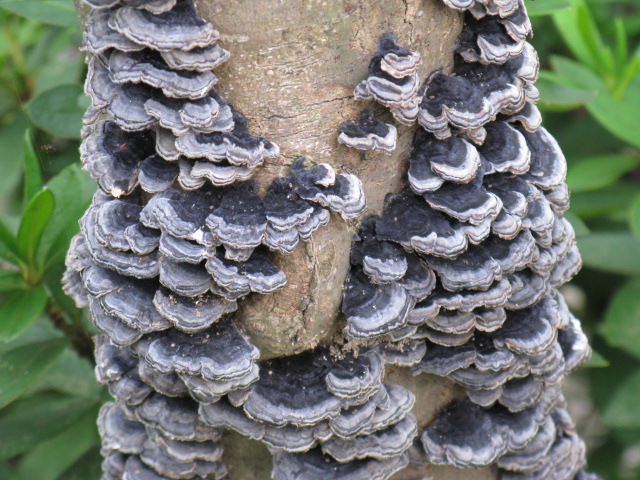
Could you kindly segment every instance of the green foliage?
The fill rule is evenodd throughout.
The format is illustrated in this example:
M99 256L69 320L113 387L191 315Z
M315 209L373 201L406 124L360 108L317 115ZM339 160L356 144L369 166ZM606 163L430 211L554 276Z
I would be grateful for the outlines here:
M35 125L44 130L54 135L65 138L79 139L82 123L82 117L85 109L80 103L83 93L82 87L78 85L60 85L47 90L41 93L28 104L26 110Z
M66 340L58 338L19 346L3 353L0 357L0 408L12 402L40 378L62 353L66 345Z
M534 2L530 2L526 4L528 11L530 17L534 17L551 14L551 13L564 10L571 8L571 2L568 0L537 0Z
M629 213L629 217L630 227L637 240L640 240L640 195L637 195L633 201L630 208Z
M624 22L619 18L614 21L615 29L613 48L605 42L586 0L570 0L572 8L556 11L552 15L554 23L566 46L574 58L556 55L551 58L552 71L542 71L542 93L550 93L543 102L544 106L560 110L573 106L584 106L596 119L600 124L612 134L636 147L640 147L640 119L636 113L640 105L640 81L638 77L640 70L640 51L636 50L633 54L629 54L629 44Z
M564 111L573 110L585 104L591 100L596 96L596 92L588 89L583 89L576 87L574 83L566 80L565 78L551 71L542 71L536 86L540 90L541 97L539 105L549 111Z
M626 174L634 170L640 163L640 156L620 155L602 155L595 157L588 158L581 160L579 164L574 165L569 169L567 177L567 182L572 192L579 192L596 190L613 184Z
M57 479L72 480L77 480L96 479L100 478L102 473L101 468L101 464L102 458L99 447L95 446L85 454L62 474Z
M597 351L593 349L591 358L586 362L585 367L590 368L601 368L608 367L612 364L601 354Z
M74 27L78 25L78 20L75 11L73 0L0 0L0 7L25 17L31 18L43 23L65 27Z
M81 441L57 457L48 474L50 479L62 478L68 468L96 468L77 464L98 442L95 427L96 409L102 398L101 390L96 387L90 364L90 333L81 314L62 293L60 283L65 251L71 237L78 229L77 220L87 206L90 198L90 182L75 164L68 166L43 186L41 165L28 130L25 135L23 198L24 207L19 216L17 232L11 226L0 223L0 271L0 341L7 342L7 348L0 348L0 408L13 403L19 406L44 392L57 392L63 396L37 405L32 413L36 419L46 411L59 408L61 427L43 416L40 428L32 435L23 434L15 444L9 440L14 423L16 429L26 428L21 422L29 422L29 416L11 415L12 407L0 411L0 458L11 459L22 455L15 479L28 478L44 458L55 456L54 451L66 439L78 436ZM65 334L61 337L56 330L43 328L49 321ZM72 354L71 348L78 349L86 358ZM3 418L7 422L8 428L2 429ZM69 373L75 373L73 380L69 379ZM87 428L89 418L93 429Z
M47 299L47 293L44 287L38 287L30 289L22 289L18 288L11 290L0 307L0 318L4 319L0 325L0 340L7 342L13 340L41 315L45 308Z
M78 219L88 205L96 184L78 167L78 141L83 110L82 79L85 66L77 49L80 41L79 26L72 0L0 0L0 149L3 153L0 180L0 478L10 480L40 479L45 480L98 480L100 476L99 441L96 425L97 410L105 397L104 389L95 381L91 356L91 326L62 290L61 283L65 253L71 238L78 230Z
M603 413L603 419L610 427L627 429L632 428L636 428L640 429L640 417L637 412L638 406L638 398L640 398L640 372L638 372L630 378L622 383L622 384L614 393Z
M0 413L0 430L3 434L0 438L0 460L6 460L29 451L43 442L56 436L77 422L87 411L95 409L96 403L83 399L53 394L41 394L32 396L14 404Z
M571 212L566 212L565 217L571 224L574 230L576 237L581 237L590 234L590 230L586 224L582 219Z
M571 197L572 212L584 220L596 219L605 217L614 218L618 218L626 213L629 207L630 199L640 192L640 188L634 183L624 181L620 181L613 185L596 190L587 192L577 192Z
M617 291L609 306L605 322L602 326L602 333L610 345L621 348L631 355L640 358L640 280L636 280L629 283Z
M40 164L38 156L33 146L30 130L26 130L24 137L24 184L23 188L24 192L24 197L23 202L26 206L31 200L42 188L42 175L40 169Z
M17 237L18 251L21 260L27 264L30 269L36 269L35 260L36 254L40 246L40 242L45 229L49 223L53 212L55 199L51 191L47 189L42 189L31 199L24 210Z
M0 175L0 197L6 196L19 180L23 165L23 146L21 142L17 142L16 139L23 135L28 126L28 121L26 115L20 112L10 120L10 123L0 129L0 150L5 158L11 160L2 162L2 175Z
M607 272L632 276L636 275L640 276L640 242L631 234L627 232L613 231L593 231L591 234L579 239L579 246L585 265L592 268Z
M89 451L94 447L99 440L96 424L96 417L99 409L95 406L86 410L81 417L56 436L40 443L23 457L17 469L15 480L27 479L54 480L61 478L68 479L68 475L62 476L66 470L72 467Z

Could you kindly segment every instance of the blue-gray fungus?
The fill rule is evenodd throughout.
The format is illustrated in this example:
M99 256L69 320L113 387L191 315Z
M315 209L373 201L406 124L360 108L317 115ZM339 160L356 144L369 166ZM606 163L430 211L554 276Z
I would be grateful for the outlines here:
M366 206L362 182L354 173L338 173L329 164L297 159L284 174L261 186L252 176L281 155L277 144L251 133L250 121L215 91L219 80L212 71L231 57L218 43L220 33L197 14L193 0L83 0L91 9L85 24L83 48L89 65L85 89L92 102L84 118L81 161L99 187L66 256L65 291L88 313L100 334L95 337L96 376L116 400L103 406L98 417L105 480L228 480L221 441L226 429L266 444L273 457L272 479L281 480L384 480L410 465L435 464L462 467L498 466L503 479L585 480L585 449L567 412L561 390L563 378L591 355L587 339L557 290L581 268L572 227L562 216L569 203L565 160L556 141L540 124L535 83L539 66L535 51L526 41L532 29L522 0L442 0L465 15L451 74L439 69L420 80L421 53L402 47L393 33L383 34L370 61L368 77L355 87L354 99L377 101L406 129L417 124L402 191L388 194L381 214L361 218ZM341 340L290 356L264 360L239 327L237 315L244 297L275 292L288 282L278 260L330 221L332 211L356 226L342 304L345 322ZM384 378L388 365L445 377L464 388L467 397L447 403L424 428L413 412L415 393ZM357 120L342 123L337 141L355 149L393 152L399 129L365 109Z
M349 147L361 150L377 150L387 153L392 153L396 146L397 136L397 130L395 126L383 122L376 119L371 111L365 110L360 115L356 121L346 121L339 126L340 134L337 141Z
M353 244L352 267L344 290L343 311L347 318L346 337L378 339L378 343L416 341L421 343L421 359L411 364L415 375L423 372L443 376L466 388L467 399L450 402L420 434L411 453L411 462L470 467L498 464L503 479L568 479L584 477L585 449L565 409L561 386L566 375L590 357L590 347L577 319L572 316L557 289L581 267L573 230L562 216L568 205L565 160L556 141L540 124L540 116L534 104L538 97L534 84L539 69L536 52L525 40L531 30L522 1L473 0L465 1L444 0L449 7L465 11L465 24L459 41L451 75L439 70L430 74L415 95L421 129L416 133L404 192L389 195L381 215L363 222ZM434 274L433 287L421 298L413 298L399 287L403 280L401 260L413 256ZM355 98L372 99L394 110L387 96L369 86L381 84L379 70L370 67L370 77L355 89ZM404 256L386 244L401 246ZM375 258L376 269L367 255Z

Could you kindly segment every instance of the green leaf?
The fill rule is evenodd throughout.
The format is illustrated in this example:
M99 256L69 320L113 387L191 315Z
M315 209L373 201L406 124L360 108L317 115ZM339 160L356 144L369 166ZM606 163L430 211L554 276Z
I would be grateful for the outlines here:
M12 477L14 473L13 465L10 465L8 461L7 461L0 463L0 478L12 478Z
M94 369L92 364L86 359L79 356L74 350L67 348L62 354L60 358L46 373L38 382L31 387L30 392L39 391L45 391L49 390L89 399L100 399L104 387L96 382Z
M607 272L626 275L640 275L640 242L632 234L625 232L601 232L578 238L578 245L585 265L591 268Z
M592 100L588 102L586 106L588 110L596 119L599 123L615 136L636 147L640 148L640 118L637 112L640 107L640 95L634 96L630 95L631 91L629 90L625 99L619 100L607 93L601 93Z
M532 17L547 15L555 12L565 10L571 8L571 3L567 0L536 0L531 2L527 2L526 5L529 16Z
M33 72L33 80L35 84L32 96L36 96L44 91L57 86L81 83L84 71L84 55L74 47L78 47L77 42L80 38L77 32L57 29L46 29L34 49L28 53L28 62Z
M638 415L638 399L640 399L640 372L638 372L627 380L611 395L611 399L602 413L602 419L607 426L614 428L623 428L627 429L640 427L640 415Z
M16 138L20 138L28 126L27 116L22 113L11 119L9 123L0 130L0 150L3 156L6 160L3 164L2 176L0 174L0 196L4 196L11 192L16 186L19 180L23 164L23 146L20 142L16 142Z
M97 447L90 450L71 467L55 480L100 480L101 476L101 464L102 458L100 453L100 449Z
M6 343L0 342L0 355L18 347L46 340L50 340L54 338L64 339L62 332L54 327L51 322L39 322L32 323L20 336L10 343Z
M78 103L78 99L83 93L82 86L73 84L75 85L62 85L46 90L28 103L26 110L34 124L54 135L66 138L79 139L82 125L82 118L84 111Z
M596 94L594 91L574 87L562 77L550 71L541 71L539 79L536 86L540 92L540 101L538 104L541 108L552 111L566 111L578 108L594 98Z
M6 292L14 290L18 290L25 287L23 279L21 274L17 272L11 271L0 271L0 292ZM1 322L0 327L1 329Z
M577 192L572 195L571 204L571 211L583 219L590 219L613 215L627 212L633 198L640 193L640 188L636 185L628 182L621 181L611 186L602 189L589 192Z
M610 366L610 362L605 358L597 351L593 350L591 357L583 366L587 368L605 368Z
M25 330L29 325L37 319L45 308L48 296L44 287L39 287L31 289L15 291L7 295L4 300L0 305L0 340L7 342L12 340Z
M19 15L37 20L43 23L66 27L78 27L78 21L72 0L0 0L0 7Z
M570 166L567 176L567 183L572 192L579 192L595 190L605 187L612 184L625 174L635 169L640 163L640 157L627 155L605 155L586 159L574 166Z
M554 55L550 61L553 69L562 79L563 84L590 91L594 91L600 93L604 93L608 91L605 83L600 77L587 67L580 63L565 57Z
M18 234L18 245L20 256L31 265L34 263L44 230L51 219L54 208L54 197L52 192L47 189L43 189L33 198L26 208L22 218ZM43 249L47 249L50 245L43 245Z
M585 236L590 234L590 231L588 227L584 222L584 221L570 211L565 213L565 217L571 224L573 226L576 237L580 237Z
M45 230L42 237L42 244L48 248L41 248L39 254L39 263L49 265L63 260L71 239L79 230L78 220L89 205L92 191L96 188L86 173L81 171L79 165L75 164L66 168L47 183L47 188L53 193L55 200L55 206L53 214L55 221L50 223Z
M601 126L596 119L584 112L574 112L570 115L547 115L547 128L553 130L570 162L596 155L602 155L624 151L626 144L612 135Z
M564 57L555 56L550 60L555 72L561 77L564 84L596 92L598 94L586 104L587 108L600 124L615 136L630 144L640 148L640 137L637 133L640 129L640 119L636 113L640 108L640 84L631 82L631 77L622 79L615 93L611 92L603 80L583 65ZM636 75L640 66L640 59L635 59L629 65L624 75ZM625 95L619 98L615 96L620 94L619 89Z
M62 353L67 343L66 339L53 339L21 346L0 354L0 408L10 403L42 376L52 365Z
M631 230L640 242L640 195L637 195L634 200L631 206L629 214L629 221Z
M20 255L17 241L12 231L11 231L0 218L0 259L6 261L16 264L19 264Z
M622 69L612 93L615 98L623 98L628 94L629 88L637 78L640 71L640 57L635 56L632 60L622 67Z
M31 129L27 129L24 134L24 196L23 205L26 207L29 203L42 188L43 184L40 163L37 153L33 146Z
M628 41L627 34L624 23L622 18L616 18L614 21L615 28L616 48L616 66L619 72L623 70L627 62L628 57L629 53L628 48Z
M616 292L608 308L605 321L602 327L602 334L610 345L617 347L640 359L640 278L628 283Z
M98 412L98 405L96 407L89 409L68 428L56 436L40 444L25 455L20 462L14 480L56 480L63 473L72 466L89 450L98 444L99 438L96 423L96 419Z
M582 64L588 67L594 72L600 72L613 73L613 58L611 52L604 44L597 27L591 15L587 6L583 0L571 0L573 8L555 12L552 17L558 31L573 54Z
M595 72L605 72L609 74L615 74L614 57L609 47L604 44L598 28L591 14L587 5L583 0L573 0L577 5L576 11L577 15L578 27L588 48L596 62Z
M37 445L57 435L71 425L94 405L83 399L65 396L47 394L29 398L17 402L1 412L0 419L0 460L10 458L28 451Z
M584 37L580 27L579 14L580 9L584 7L582 0L571 0L572 8L556 12L551 16L558 32L574 56L584 65L593 70L598 71L597 59L593 57L592 53Z

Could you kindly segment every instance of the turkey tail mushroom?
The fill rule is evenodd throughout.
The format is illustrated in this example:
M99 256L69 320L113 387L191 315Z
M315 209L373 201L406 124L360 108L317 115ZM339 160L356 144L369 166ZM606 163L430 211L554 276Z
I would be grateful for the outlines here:
M266 160L279 158L279 146L250 132L248 118L228 104L215 89L219 80L212 70L227 61L231 54L217 43L221 34L197 14L193 0L85 0L90 10L84 30L83 49L87 52L88 74L84 89L93 103L85 115L81 151L83 165L100 187L81 222L81 233L75 237L66 260L65 291L88 313L101 334L96 337L96 378L107 386L117 402L104 406L99 421L103 444L105 478L150 479L221 479L228 474L221 460L220 431L199 419L198 406L221 404L231 391L245 391L260 378L259 352L238 329L233 316L241 297L255 293L268 294L285 285L287 276L275 265L274 256L292 252L299 241L307 241L318 228L329 223L331 209L347 218L355 218L366 208L361 182L354 175L337 173L328 164L308 167L300 159L285 178L276 178L262 194L250 179ZM302 444L297 427L270 427L267 437L275 448ZM410 68L400 52L388 60L399 69ZM382 367L378 361L373 380L380 382ZM408 430L400 449L413 440ZM350 385L336 378L336 389ZM395 142L391 127L386 142ZM381 385L366 387L366 396Z
M540 62L527 39L532 29L522 0L443 0L447 7L465 13L451 73L439 68L420 80L421 53L404 47L393 33L381 35L366 78L355 87L354 99L378 101L403 126L417 125L403 190L388 194L381 212L356 223L367 206L361 180L355 174L338 172L330 165L297 158L285 173L278 145L251 132L249 119L220 96L215 69L228 60L231 53L218 44L221 34L198 14L193 0L83 0L90 8L82 40L89 64L85 90L92 102L83 119L82 163L99 187L67 254L64 288L101 332L95 339L96 376L116 400L103 406L99 419L105 480L228 479L220 442L225 429L266 444L273 457L272 477L278 480L340 479L385 480L412 463L427 462L465 468L496 464L505 479L586 480L584 448L565 409L561 388L564 377L588 358L591 350L578 320L571 315L558 290L581 267L572 227L562 216L569 203L565 160L556 141L541 125L536 82ZM345 322L338 341L289 356L261 360L259 350L243 335L237 316L244 297L275 292L286 285L287 273L281 258L331 220L332 211L356 229L341 307ZM384 376L388 365L445 377L460 386L467 396L447 403L427 425L414 415L415 393ZM338 142L353 148L391 153L399 143L397 126L380 121L366 108L357 120L340 124Z
M399 104L418 104L417 120L421 127L416 133L408 167L407 184L402 192L387 197L382 214L363 221L353 243L351 269L345 285L342 304L346 319L345 335L353 339L376 338L384 345L410 341L420 345L408 362L416 375L422 372L443 376L464 387L468 398L447 404L423 432L417 447L411 450L411 461L477 468L497 463L504 478L545 478L560 480L584 477L585 450L566 413L561 388L565 376L589 358L591 352L579 321L572 316L558 291L581 267L573 230L562 216L568 205L565 159L555 139L542 127L535 85L539 66L536 51L525 41L532 31L523 2L517 0L443 0L448 7L467 12L451 75L439 69L431 73L419 90L401 89L410 83L392 80L380 67L382 45L390 45L409 56L410 51L397 46L395 36L384 35L370 65L370 76L356 88L355 99L374 99L395 113ZM416 298L403 285L407 264L423 265L433 278L432 286Z

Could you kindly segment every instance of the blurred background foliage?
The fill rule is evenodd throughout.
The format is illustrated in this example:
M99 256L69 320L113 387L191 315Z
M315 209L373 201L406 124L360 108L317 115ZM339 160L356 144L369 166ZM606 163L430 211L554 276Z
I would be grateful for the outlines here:
M95 420L99 406L109 395L94 381L90 338L92 327L61 290L60 282L68 240L78 231L77 220L88 205L95 185L79 167L78 147L82 113L89 101L81 92L85 66L79 47L81 35L72 0L0 0L0 255L0 478L10 480L97 480L100 476L99 440ZM539 53L543 68L538 82L545 127L555 135L563 149L569 165L568 182L573 194L569 217L576 230L585 268L564 293L591 337L595 352L590 364L570 381L566 390L580 430L588 443L590 468L609 480L640 479L640 3L636 0L526 0L536 33L532 42Z

